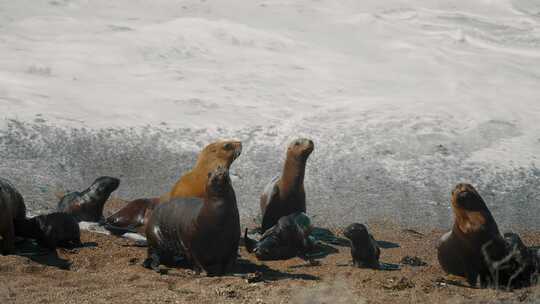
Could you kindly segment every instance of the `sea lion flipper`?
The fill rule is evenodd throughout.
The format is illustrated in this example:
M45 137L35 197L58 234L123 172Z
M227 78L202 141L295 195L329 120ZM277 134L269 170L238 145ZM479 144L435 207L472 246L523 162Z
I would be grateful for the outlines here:
M244 244L246 248L246 250L250 253L252 253L257 243L256 241L248 237L248 228L245 229L244 238Z

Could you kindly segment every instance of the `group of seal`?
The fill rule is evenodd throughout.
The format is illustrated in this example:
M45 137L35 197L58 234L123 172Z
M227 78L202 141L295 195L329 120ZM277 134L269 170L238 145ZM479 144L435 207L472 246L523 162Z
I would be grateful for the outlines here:
M80 230L76 217L68 213L60 212L54 212L50 214L40 215L28 218L26 212L26 208L23 197L17 189L7 180L0 178L0 248L2 254L6 254L13 253L15 249L15 237L35 239L39 245L53 251L56 247L72 247L81 245L80 236Z
M159 198L143 199L139 199L132 201L127 204L117 212L106 219L106 223L113 227L145 231L145 226L156 206L169 201L174 198L186 198L191 197L204 198L206 194L206 189L209 173L215 170L219 167L229 169L234 160L241 154L242 148L241 142L228 140L226 141L219 141L209 144L200 152L196 163L192 170L184 174L175 184L170 192Z
M240 141L217 141L206 146L198 156L195 166L178 180L169 192L158 198L146 198L133 200L108 218L103 219L103 207L112 192L118 188L120 181L112 177L99 177L87 190L66 194L58 204L58 212L27 219L23 198L8 181L0 179L0 248L4 254L13 251L15 235L34 238L43 246L51 249L63 244L80 244L80 234L77 222L82 221L98 222L113 230L139 231L146 235L148 247L148 256L144 263L145 267L158 270L161 264L173 266L182 263L198 272L204 272L210 275L220 275L231 271L237 259L241 231L238 207L229 174L230 165L241 155L242 145ZM451 231L443 235L437 247L438 260L444 272L465 277L472 286L476 285L478 278L482 287L524 284L537 276L540 269L540 256L538 252L526 247L517 234L501 235L495 220L478 192L470 184L458 184L452 193L451 205L454 215L454 224ZM314 244L310 234L313 228L307 215L304 182L307 161L314 149L314 141L304 138L294 139L288 146L282 173L271 180L264 189L260 197L261 225L262 237L258 240L251 239L245 232L244 243L248 252L253 253L260 260L285 259L297 256L305 260L310 260L309 253ZM382 269L379 259L381 253L377 242L364 224L354 223L345 228L343 234L350 242L352 259L355 266Z

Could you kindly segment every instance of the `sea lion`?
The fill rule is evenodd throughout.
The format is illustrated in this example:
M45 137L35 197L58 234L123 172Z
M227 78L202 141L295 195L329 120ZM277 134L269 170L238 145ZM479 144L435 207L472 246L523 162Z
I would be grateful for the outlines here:
M220 166L229 169L232 163L240 156L242 149L242 144L238 141L219 141L207 145L201 152L193 169L182 176L175 184L170 192L169 197L162 198L161 200L167 200L171 198L184 197L204 197L206 193L206 185L208 178L208 173Z
M537 283L540 273L540 256L538 256L538 249L534 248L530 248L525 245L518 234L510 232L504 233L504 238L506 242L508 254L503 261L496 262L499 269L505 269L509 276L507 287L526 287Z
M169 203L165 203L154 209L146 227L146 234L148 245L148 259L143 263L145 267L158 271L160 264L173 265L177 263L175 259L184 258L190 267L198 272L203 271L210 275L220 275L230 270L235 263L237 258L240 235L240 223L235 193L230 181L228 168L219 166L208 174L205 198L174 198Z
M493 262L502 260L507 254L506 243L499 231L497 224L482 198L472 185L461 183L456 186L452 192L451 204L454 215L454 224L451 231L443 235L437 247L439 264L445 272L455 275L465 277L471 286L475 286L479 277L481 287L501 285L506 278L501 272L496 275L492 273L494 266Z
M365 268L380 269L381 267L379 260L380 254L380 249L376 241L368 231L365 225L357 223L353 223L346 227L343 232L344 236L350 240L351 248L351 254L353 259L353 263L355 266Z
M103 208L111 193L117 189L120 183L119 179L113 177L103 176L96 179L90 187L81 192L71 192L64 196L59 202L57 207L57 211L67 213L73 215L77 221L101 222L104 220L103 215Z
M152 198L148 199L144 198L145 199L138 199L128 202L125 206L115 213L110 216L106 219L105 228L114 233L137 232L144 233L144 229L141 229L148 220L154 208L159 205L160 199L158 198Z
M275 177L272 180L265 188L260 198L260 205L262 217L262 231L264 232L276 224L281 217L298 212L306 212L306 206L304 186L304 182L305 168L307 160L314 148L314 142L308 139L301 138L292 141L288 146L285 163L282 174Z
M25 220L17 227L18 235L19 236L36 239L40 246L53 250L58 247L73 247L81 245L80 236L80 231L78 223L74 216L61 212L55 212L50 214L36 216Z
M146 220L141 221L141 219L148 219L156 205L157 200L159 204L167 202L172 198L185 197L194 197L203 198L206 194L205 189L208 177L208 173L220 166L229 169L230 166L241 153L242 149L242 144L238 141L229 140L225 141L219 141L209 144L200 152L196 163L192 170L184 174L176 183L170 192L160 197L142 201L138 200L129 203L117 212L106 219L108 225L132 230L138 228L144 232Z
M15 248L15 243L16 227L18 223L26 218L26 209L22 195L15 188L7 179L0 178L0 253L4 255L7 254L12 253Z
M248 252L254 253L258 260L279 260L292 258L297 256L306 261L312 261L308 256L308 252L313 249L313 243L309 236L313 228L309 218L304 212L298 212L280 218L277 224L269 229L264 233L259 241L254 240L249 238L247 234L247 229L245 230L244 239L244 243Z

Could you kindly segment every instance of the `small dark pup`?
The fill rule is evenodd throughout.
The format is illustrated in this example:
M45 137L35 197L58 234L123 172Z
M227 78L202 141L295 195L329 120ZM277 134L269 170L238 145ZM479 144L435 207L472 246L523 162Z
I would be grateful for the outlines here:
M349 239L351 244L351 253L353 260L353 264L358 267L365 268L380 269L379 256L380 258L380 250L376 241L368 231L365 225L357 223L353 223L345 228L343 233L345 237Z
M71 215L60 212L57 212L45 215L41 215L27 219L19 224L17 228L18 235L23 237L35 239L41 247L44 247L54 251L58 247L72 248L81 246L79 225L76 219Z
M251 253L254 252L258 260L279 260L292 258L297 256L304 260L311 261L306 254L312 249L313 245L309 238L312 228L310 219L302 212L298 212L280 218L278 222L264 233L259 241L251 239L247 236L247 228L244 235L244 240L247 251Z

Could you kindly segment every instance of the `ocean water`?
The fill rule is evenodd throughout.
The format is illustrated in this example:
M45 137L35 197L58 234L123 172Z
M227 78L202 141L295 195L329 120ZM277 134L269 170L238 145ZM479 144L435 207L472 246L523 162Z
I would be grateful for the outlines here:
M87 1L79 0L27 1L0 1L0 157L0 175L13 181L25 197L29 210L35 214L55 209L57 192L83 189L102 174L121 177L121 187L112 195L125 199L154 196L167 192L181 174L193 165L198 151L211 141L233 137L243 141L244 151L231 170L243 223L249 223L258 213L258 198L266 183L281 170L287 142L296 137L312 137L316 147L307 164L306 185L308 212L317 224L337 226L386 218L408 226L448 227L451 222L450 191L457 182L471 182L481 193L502 229L540 228L540 123L540 4L536 1L383 1L202 1Z

